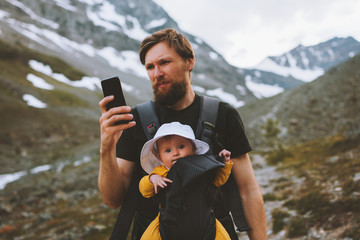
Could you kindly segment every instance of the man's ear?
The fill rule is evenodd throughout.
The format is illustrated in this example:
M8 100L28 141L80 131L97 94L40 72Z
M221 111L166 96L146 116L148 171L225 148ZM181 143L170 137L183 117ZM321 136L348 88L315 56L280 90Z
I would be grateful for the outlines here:
M195 61L195 57L193 58L191 58L187 59L188 66L188 70L190 73L193 69L195 65L196 59Z

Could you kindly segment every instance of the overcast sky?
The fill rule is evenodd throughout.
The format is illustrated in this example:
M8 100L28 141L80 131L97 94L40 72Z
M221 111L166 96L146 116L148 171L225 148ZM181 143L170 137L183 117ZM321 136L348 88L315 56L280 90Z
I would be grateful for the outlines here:
M360 42L360 0L242 0L153 0L164 8L172 18L176 20L182 30L201 37L226 58L229 63L239 67L254 67L267 56L279 55L294 48L300 44L307 46L316 44L327 40L336 36L341 37L353 36L356 40Z

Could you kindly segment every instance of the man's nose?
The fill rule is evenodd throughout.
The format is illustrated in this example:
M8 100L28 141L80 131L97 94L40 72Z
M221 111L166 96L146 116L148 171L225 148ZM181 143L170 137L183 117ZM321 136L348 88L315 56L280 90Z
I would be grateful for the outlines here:
M155 66L154 71L154 77L157 79L163 75L163 74L162 70L160 66Z

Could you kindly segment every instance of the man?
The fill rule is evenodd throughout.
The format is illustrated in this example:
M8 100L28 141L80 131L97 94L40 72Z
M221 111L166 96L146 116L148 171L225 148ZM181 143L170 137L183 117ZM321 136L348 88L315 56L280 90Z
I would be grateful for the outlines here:
M141 43L140 60L144 64L152 84L160 124L176 121L189 125L195 130L199 114L199 97L193 90L191 86L191 73L195 64L195 58L193 50L187 39L173 29L166 29L157 32L147 38ZM113 97L106 97L99 104L102 114L100 121L101 134L100 161L98 184L104 203L112 208L117 208L122 205L131 181L135 175L144 175L139 164L141 147L147 141L140 123L136 123L138 116L137 111L127 106L115 108L106 111L106 104L112 101ZM233 169L233 175L240 193L247 221L251 229L248 233L250 239L266 239L266 219L262 197L259 186L256 181L248 153L252 149L246 137L240 117L235 109L224 103L220 103L217 122L215 130L219 136L219 141L232 153ZM137 239L147 227L146 223L142 225L135 222L149 222L156 216L158 207L154 202L150 202L140 198L137 203L133 239ZM114 125L118 120L131 120L128 124ZM139 180L141 176L138 176L135 181Z

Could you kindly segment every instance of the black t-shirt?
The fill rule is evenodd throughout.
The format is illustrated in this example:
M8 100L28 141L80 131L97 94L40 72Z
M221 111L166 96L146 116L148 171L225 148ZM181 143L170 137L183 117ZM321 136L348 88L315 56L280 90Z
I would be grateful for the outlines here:
M251 151L252 149L246 136L244 126L239 114L236 109L224 102L220 102L215 130L218 136L218 140L221 142L225 149L229 150L231 153L231 157L237 157ZM116 147L117 157L131 161L137 164L140 164L140 153L143 146L147 139L139 121L137 120L139 117L135 107L132 112L137 124L132 128L125 130L118 142ZM169 123L175 121L191 126L195 133L199 116L200 98L197 94L194 101L190 106L182 110L175 110L167 108L161 108L156 105L156 109L160 124Z
M244 126L237 110L228 104L220 101L215 131L218 135L218 139L225 149L229 150L231 153L231 157L237 157L249 152L252 150L249 142L246 136ZM135 107L132 111L135 120L137 124L133 127L124 131L116 146L117 157L131 161L137 164L139 173L138 179L147 174L142 169L140 165L140 157L141 149L147 140L139 120L138 122L139 116ZM191 126L195 133L199 116L200 102L200 98L197 94L193 103L183 110L175 110L157 106L156 109L160 124L169 123L175 121ZM138 213L150 219L155 218L158 212L158 204L151 198L149 199L143 198L139 192L140 198L140 203L136 205Z

